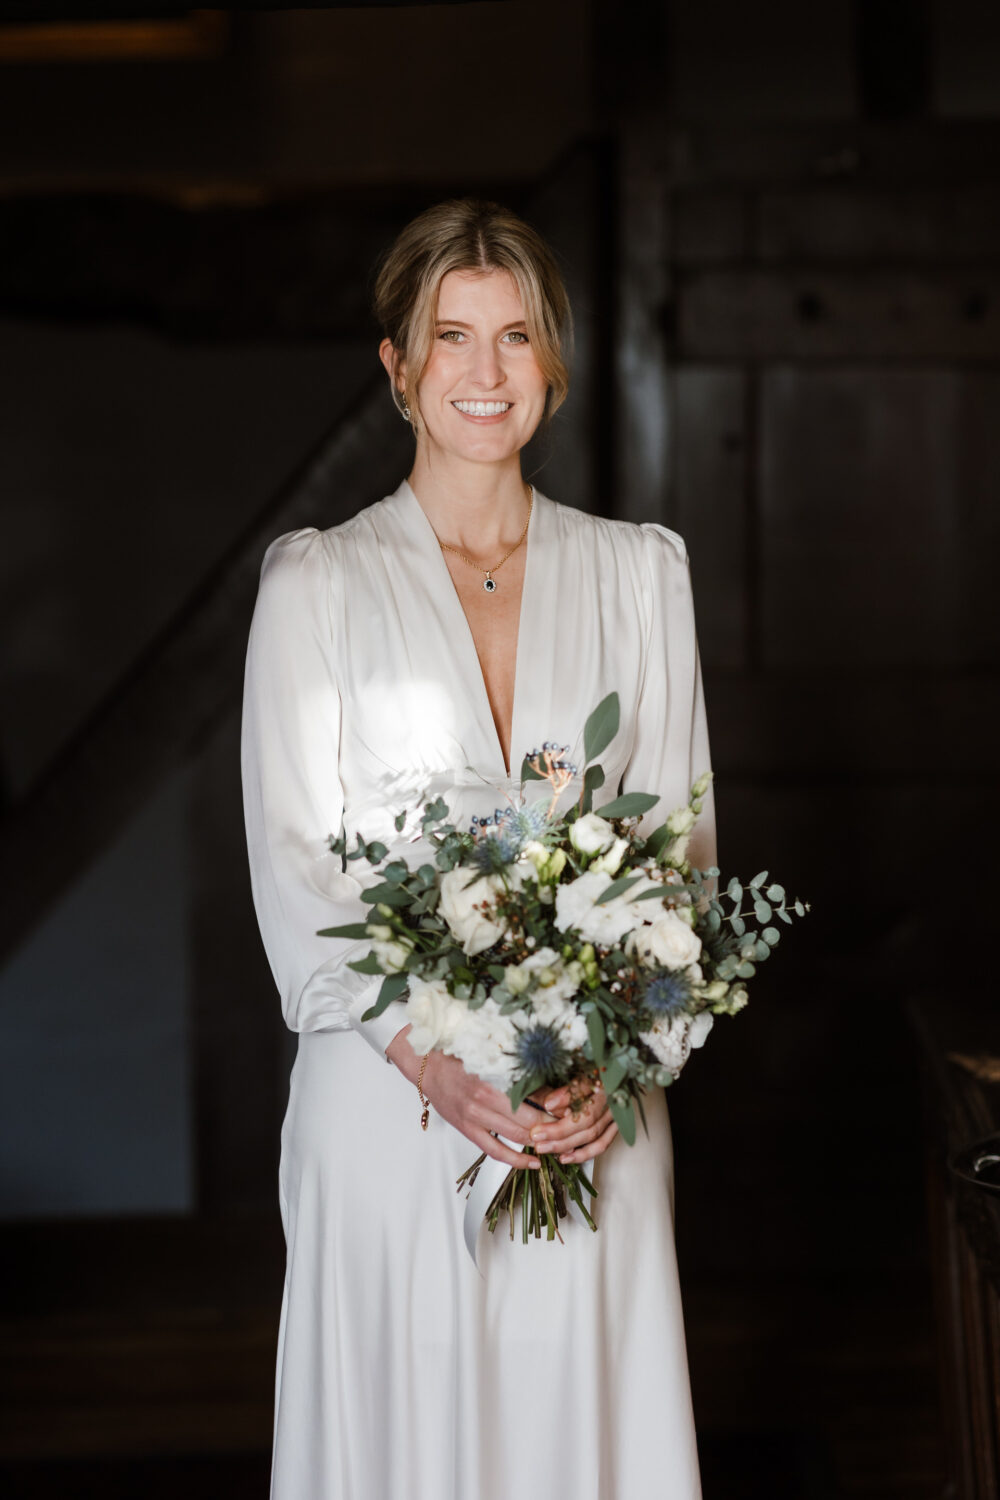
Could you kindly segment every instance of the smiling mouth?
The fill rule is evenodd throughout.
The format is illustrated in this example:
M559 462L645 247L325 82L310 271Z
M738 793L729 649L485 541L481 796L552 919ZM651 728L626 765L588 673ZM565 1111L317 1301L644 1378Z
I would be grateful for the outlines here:
M455 401L451 403L458 411L464 415L475 417L491 417L505 414L515 403L502 401L487 401L475 400L473 401Z

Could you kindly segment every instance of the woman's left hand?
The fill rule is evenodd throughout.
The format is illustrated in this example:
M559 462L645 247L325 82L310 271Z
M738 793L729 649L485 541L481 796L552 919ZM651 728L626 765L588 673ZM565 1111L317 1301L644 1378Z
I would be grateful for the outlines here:
M557 1119L543 1120L530 1129L531 1143L536 1152L557 1154L561 1163L579 1163L595 1158L604 1152L618 1133L602 1087L588 1079L579 1079L572 1085L540 1090L532 1097ZM572 1095L585 1096L583 1107L574 1115L571 1108Z

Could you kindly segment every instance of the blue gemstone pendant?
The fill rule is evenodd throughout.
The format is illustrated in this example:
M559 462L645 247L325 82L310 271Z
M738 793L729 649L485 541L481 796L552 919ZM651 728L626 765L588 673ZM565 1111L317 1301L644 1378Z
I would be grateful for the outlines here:
M487 573L483 586L486 592L491 593L495 591L497 587L495 580Z

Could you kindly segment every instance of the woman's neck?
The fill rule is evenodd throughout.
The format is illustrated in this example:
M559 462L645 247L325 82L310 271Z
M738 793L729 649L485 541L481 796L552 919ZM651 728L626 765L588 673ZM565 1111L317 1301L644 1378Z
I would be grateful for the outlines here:
M493 555L518 540L527 518L530 490L521 475L518 455L500 465L467 462L449 462L436 454L430 463L419 447L408 481L439 539L475 556Z

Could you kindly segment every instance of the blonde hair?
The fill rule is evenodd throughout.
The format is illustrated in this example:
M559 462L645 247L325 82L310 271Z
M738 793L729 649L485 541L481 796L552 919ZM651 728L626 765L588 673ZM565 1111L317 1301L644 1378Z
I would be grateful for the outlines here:
M433 347L438 291L443 277L452 271L508 271L521 297L528 335L548 386L543 421L547 422L566 398L569 384L568 360L572 347L572 319L568 296L554 254L538 232L512 212L495 202L465 198L445 201L422 212L404 228L379 263L374 286L374 312L384 334L406 364L405 402L393 377L391 394L398 410L408 405L414 427L419 410L419 384Z

